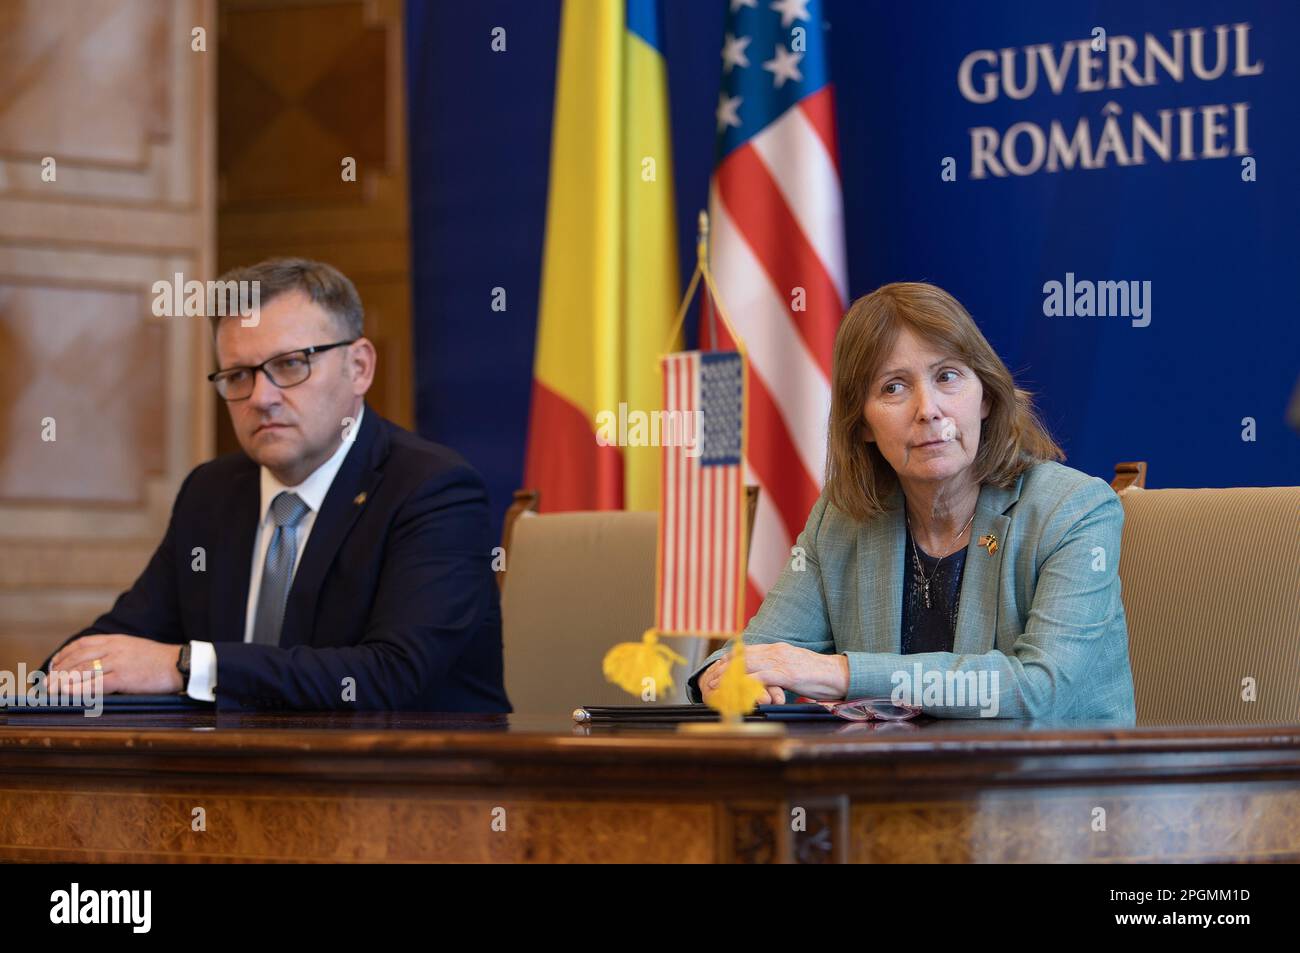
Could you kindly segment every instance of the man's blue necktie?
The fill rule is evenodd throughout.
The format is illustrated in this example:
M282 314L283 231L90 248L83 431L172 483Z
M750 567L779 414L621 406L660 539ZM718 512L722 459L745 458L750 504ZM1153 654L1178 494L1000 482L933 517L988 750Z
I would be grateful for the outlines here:
M270 508L275 527L265 558L254 620L253 643L278 646L288 593L293 575L297 552L297 525L309 510L308 505L295 494L285 491L275 496Z

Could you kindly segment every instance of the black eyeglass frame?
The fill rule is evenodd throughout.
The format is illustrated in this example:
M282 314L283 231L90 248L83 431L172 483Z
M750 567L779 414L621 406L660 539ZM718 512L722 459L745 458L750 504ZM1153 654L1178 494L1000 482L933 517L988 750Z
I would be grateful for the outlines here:
M219 370L207 375L207 379L215 385L221 398L229 402L236 402L249 399L255 386L257 372L261 371L273 385L280 389L286 389L300 385L310 378L313 364L311 356L354 343L360 338L348 340L322 345L297 348L274 355L256 366L238 366ZM274 361L296 354L302 354L306 357L307 374L300 380L290 384L283 385L276 381L266 366ZM252 373L253 387L247 396L235 398L229 398L220 394L220 386L217 379L234 371L248 371Z

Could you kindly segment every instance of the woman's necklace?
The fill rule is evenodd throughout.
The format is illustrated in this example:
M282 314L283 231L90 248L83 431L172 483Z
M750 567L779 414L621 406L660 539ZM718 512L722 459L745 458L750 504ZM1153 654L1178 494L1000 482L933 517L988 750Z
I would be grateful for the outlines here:
M941 562L950 552L939 558L931 575L927 578L921 564L914 536L910 530L910 518L905 510L905 516L909 533L912 539L912 544L915 567L923 582L923 591L926 608L931 608L931 600L930 587L932 580L937 576ZM975 513L973 511L971 517L953 538L954 545L972 523Z

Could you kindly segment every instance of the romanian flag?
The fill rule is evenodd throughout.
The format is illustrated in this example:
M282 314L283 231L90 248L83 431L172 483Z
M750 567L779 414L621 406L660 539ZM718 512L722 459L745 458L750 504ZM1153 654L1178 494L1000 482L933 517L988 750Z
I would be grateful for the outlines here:
M563 10L554 111L546 234L525 479L526 487L538 489L543 511L658 508L659 448L603 445L597 439L598 415L612 415L615 421L660 408L659 356L664 352L680 297L666 72L657 0L567 0Z

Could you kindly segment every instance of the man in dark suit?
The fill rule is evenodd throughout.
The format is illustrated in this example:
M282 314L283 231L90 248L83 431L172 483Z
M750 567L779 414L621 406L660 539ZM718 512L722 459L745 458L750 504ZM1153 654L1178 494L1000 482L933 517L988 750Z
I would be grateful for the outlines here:
M212 318L218 368L213 377L243 451L196 467L180 487L166 535L141 576L109 611L59 649L45 666L65 681L103 673L103 692L142 693L185 692L223 707L509 712L504 688L499 600L492 570L487 493L479 475L454 452L413 435L381 417L363 403L375 373L376 349L362 334L362 307L353 283L331 266L301 259L277 259L232 272L222 281L259 282L255 314Z

